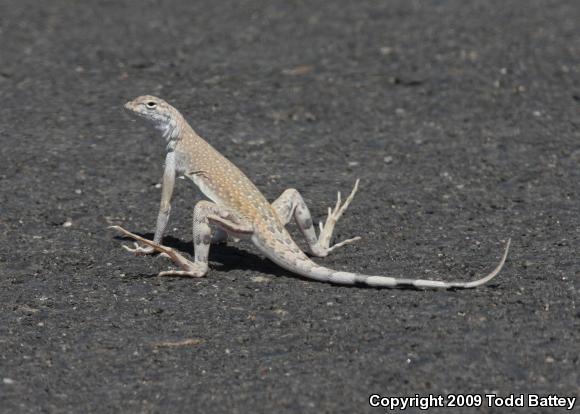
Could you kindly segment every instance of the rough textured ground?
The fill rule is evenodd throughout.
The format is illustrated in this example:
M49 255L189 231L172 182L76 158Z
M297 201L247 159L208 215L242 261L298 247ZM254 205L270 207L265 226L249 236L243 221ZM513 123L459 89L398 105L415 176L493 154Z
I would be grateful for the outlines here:
M580 392L579 362L580 312L577 308L580 242L580 6L577 1L300 1L92 2L0 0L0 409L3 413L78 412L330 413L385 412L367 406L369 394L396 395L467 393L539 393L578 396ZM348 288L302 280L282 271L244 244L216 247L211 252L212 273L203 280L155 277L171 265L163 258L134 258L119 247L125 242L105 228L115 223L151 237L157 212L164 146L160 138L122 112L123 102L144 93L158 94L179 108L197 130L252 177L271 200L290 186L300 190L319 221L339 189L346 193L360 176L361 191L338 227L337 238L363 235L363 240L322 261L331 267L391 275L468 280L489 271L499 259L504 240L513 237L513 248L503 273L490 286L470 291L434 292ZM191 254L190 212L199 195L189 182L179 180L167 243ZM183 346L167 347L165 342L192 340Z

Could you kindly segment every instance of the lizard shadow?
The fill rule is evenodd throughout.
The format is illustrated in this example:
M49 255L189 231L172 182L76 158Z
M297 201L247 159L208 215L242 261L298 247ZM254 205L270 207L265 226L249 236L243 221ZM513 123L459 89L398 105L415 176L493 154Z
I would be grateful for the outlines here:
M277 277L284 276L309 281L313 280L302 276L278 266L273 262L247 250L233 245L230 240L229 244L224 243L212 244L209 255L210 269L226 272L235 271L254 271L272 275ZM163 245L167 246L187 255L191 260L193 253L193 245L192 241L184 241L178 238L171 236L165 236L163 240ZM331 284L347 288L365 289L374 290L382 288L359 283L349 285L335 284L331 282ZM394 288L398 290L418 292L425 289L418 289L411 284L401 284ZM134 241L129 237L118 235L114 239L125 241ZM141 234L137 233L139 236L153 240L153 234L149 233ZM447 291L452 292L463 290L460 288L448 288ZM498 285L493 282L487 285L494 290ZM157 273L145 276L147 278L152 278L157 277ZM172 260L166 259L169 263Z
M281 268L269 260L234 245L230 244L220 243L211 245L209 257L209 261L214 263L210 265L210 269L226 272L237 270L245 270L254 271L277 276L285 276L296 277L296 275ZM163 245L174 249L189 256L188 258L192 259L193 249L193 245L192 241L185 241L172 236L165 236L163 239ZM154 235L150 233L141 234L135 233L142 237L152 240ZM123 236L115 236L116 239L126 241L133 241L133 239ZM147 277L156 277L156 274ZM167 262L172 262L168 258Z

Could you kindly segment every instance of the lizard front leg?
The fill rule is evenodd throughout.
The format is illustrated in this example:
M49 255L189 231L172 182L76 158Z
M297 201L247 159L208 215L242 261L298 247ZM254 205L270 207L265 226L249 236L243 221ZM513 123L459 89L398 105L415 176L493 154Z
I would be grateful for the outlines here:
M166 156L162 187L162 194L153 242L160 246L169 219L171 208L171 199L175 183L176 165L175 152L171 151ZM125 249L138 255L144 255L151 254L158 250L150 245L143 246L138 243L134 243L134 248L123 246Z
M360 239L360 237L355 237L330 246L330 242L334 228L338 220L348 207L354 196L358 188L359 180L357 180L353 189L348 197L342 205L341 202L341 195L338 191L338 199L334 209L328 208L328 216L324 225L320 224L320 233L317 238L310 211L299 192L295 189L287 189L283 193L272 205L284 225L288 224L294 217L301 232L305 238L312 254L318 257L324 257L337 248Z

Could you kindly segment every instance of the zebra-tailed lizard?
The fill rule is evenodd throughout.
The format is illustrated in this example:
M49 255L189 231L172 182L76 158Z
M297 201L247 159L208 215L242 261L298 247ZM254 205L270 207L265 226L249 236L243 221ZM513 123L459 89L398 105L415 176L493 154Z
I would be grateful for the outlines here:
M138 241L133 249L123 245L128 250L139 255L159 252L173 260L181 269L163 271L159 275L202 277L208 273L208 257L210 244L227 239L228 235L242 239L250 239L263 254L283 268L309 279L347 285L365 285L377 287L452 288L473 288L488 282L499 273L507 257L510 241L508 239L501 261L494 270L483 278L468 282L452 282L367 275L329 269L313 262L293 241L285 226L294 218L308 245L311 255L322 258L339 247L359 239L355 237L330 246L330 242L335 225L351 202L358 188L358 180L345 202L341 203L340 192L334 209L329 209L325 224L320 223L320 234L316 235L310 212L299 192L293 188L287 190L271 205L246 175L197 134L176 109L163 100L153 96L141 96L126 104L125 108L148 121L161 132L167 144L161 203L153 241L145 239L118 226L112 226L125 235ZM200 201L194 206L193 223L194 263L188 260L174 249L162 245L161 240L167 224L170 212L170 201L173 191L176 174L190 178L210 201ZM218 228L212 233L210 225Z

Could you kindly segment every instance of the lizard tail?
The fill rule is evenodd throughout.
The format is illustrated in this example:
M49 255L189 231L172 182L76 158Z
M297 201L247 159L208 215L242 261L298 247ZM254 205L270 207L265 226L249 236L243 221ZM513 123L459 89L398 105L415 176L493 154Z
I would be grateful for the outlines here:
M476 280L468 282L454 281L447 282L445 281L401 278L397 278L385 276L368 275L335 270L318 265L304 255L296 256L281 254L272 254L272 249L260 249L266 256L279 265L290 271L309 279L319 280L318 281L344 285L363 285L382 288L404 288L427 289L466 289L478 287L492 280L501 270L507 258L510 245L512 239L508 239L501 260L494 270L485 276Z

